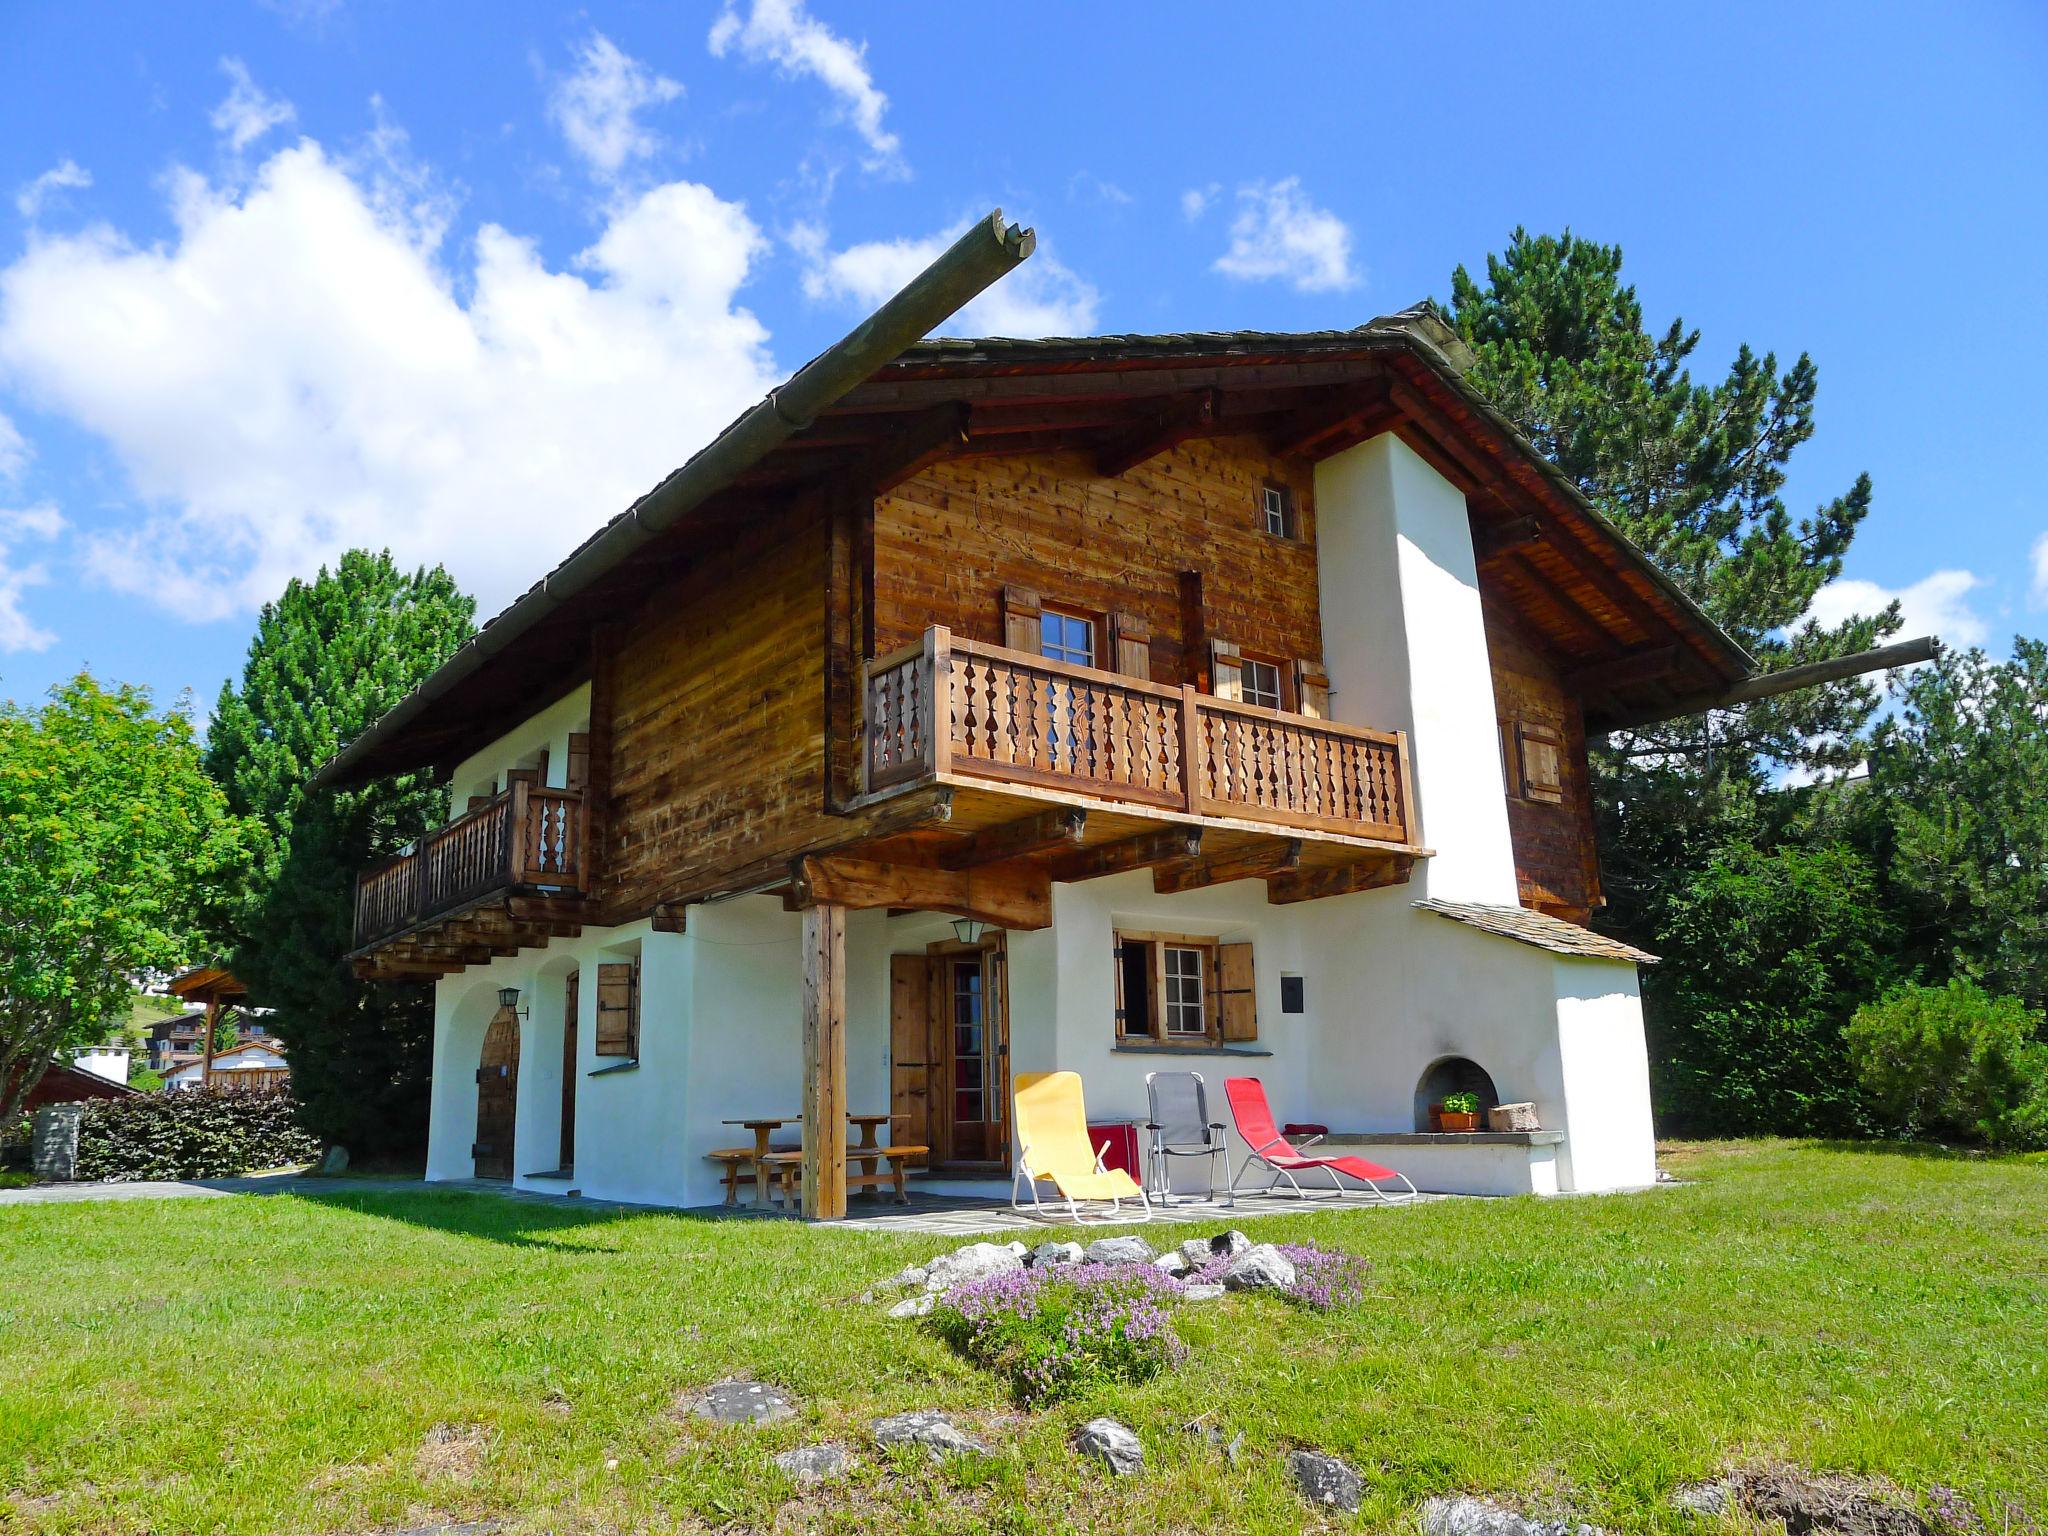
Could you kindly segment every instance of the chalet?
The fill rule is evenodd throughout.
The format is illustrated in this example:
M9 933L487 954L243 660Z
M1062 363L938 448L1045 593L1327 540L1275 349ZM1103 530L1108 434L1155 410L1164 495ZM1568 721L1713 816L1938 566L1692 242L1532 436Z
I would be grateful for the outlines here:
M1815 679L1755 679L1753 662L1493 411L1461 375L1457 340L1424 308L1336 332L918 341L1031 249L998 215L581 547L321 771L332 786L430 767L449 784L449 824L358 878L354 964L363 977L430 980L437 992L429 1178L508 1177L520 1186L672 1204L720 1198L716 1150L747 1138L736 1122L800 1116L803 1209L829 1217L845 1206L848 1114L889 1115L888 1140L929 1146L931 1174L1000 1180L1010 1166L1009 1085L1020 1072L1077 1069L1098 1119L1142 1120L1150 1070L1258 1075L1283 1120L1324 1122L1429 1188L1488 1192L1616 1190L1655 1179L1637 952L1585 926L1602 901L1588 796L1586 737ZM1452 1087L1535 1106L1538 1131L1433 1136L1427 1107Z

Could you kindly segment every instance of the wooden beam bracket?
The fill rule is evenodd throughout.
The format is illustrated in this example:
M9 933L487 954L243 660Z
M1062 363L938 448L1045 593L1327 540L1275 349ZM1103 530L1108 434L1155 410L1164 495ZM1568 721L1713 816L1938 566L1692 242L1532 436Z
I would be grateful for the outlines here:
M1298 868L1304 840L1297 838L1276 838L1227 854L1156 867L1152 873L1156 894L1173 894L1237 880L1264 877Z

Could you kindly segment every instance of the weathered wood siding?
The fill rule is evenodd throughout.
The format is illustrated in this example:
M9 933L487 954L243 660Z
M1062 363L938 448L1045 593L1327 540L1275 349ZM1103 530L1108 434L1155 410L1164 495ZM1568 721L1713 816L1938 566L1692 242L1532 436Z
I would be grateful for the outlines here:
M1029 588L1046 603L1099 616L1128 611L1150 629L1151 674L1158 683L1198 682L1208 640L1227 640L1248 653L1280 662L1321 659L1312 475L1303 463L1275 458L1252 439L1228 438L1187 443L1110 480L1097 476L1087 454L954 459L929 468L878 501L874 525L874 635L877 654L908 643L934 623L974 640L1004 644L1000 596L1004 584ZM1268 481L1288 487L1293 497L1299 536L1284 539L1264 532L1261 492ZM1183 592L1182 572L1201 576L1196 598Z
M1509 793L1508 807L1519 894L1522 904L1582 924L1601 901L1582 710L1577 700L1566 692L1545 647L1525 630L1496 593L1482 593L1497 712L1503 722L1521 721L1553 727L1563 738L1562 802L1554 805L1531 802Z

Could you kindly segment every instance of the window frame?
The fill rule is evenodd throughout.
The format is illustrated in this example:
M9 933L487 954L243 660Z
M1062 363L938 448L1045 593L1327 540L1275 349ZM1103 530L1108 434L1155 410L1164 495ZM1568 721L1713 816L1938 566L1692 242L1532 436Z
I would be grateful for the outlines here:
M1287 669L1277 662L1258 656L1240 653L1239 662L1240 669L1239 698L1241 702L1282 712L1292 708L1287 685ZM1254 680L1257 674L1254 669L1267 669L1272 675L1273 686L1270 692L1254 687ZM1265 702L1269 696L1272 702Z
M1259 527L1267 536L1292 541L1299 538L1299 520L1292 487L1278 481L1267 480L1262 482L1258 507ZM1276 510L1280 526L1276 529L1273 525Z
M1221 1027L1217 1011L1218 951L1222 941L1215 936L1118 929L1113 929L1113 970L1117 991L1116 1045L1140 1048L1222 1048ZM1171 1006L1188 1006L1185 998L1169 1003L1168 981L1189 979L1169 976L1166 955L1171 949L1200 955L1194 1004L1199 1014L1201 1030L1183 1032L1170 1029L1168 1021ZM1142 1019L1136 1019L1124 983L1124 949L1139 944L1148 950L1144 967L1146 987Z
M1094 614L1066 605L1053 602L1040 602L1037 653L1047 659L1094 670L1101 668L1103 651L1099 620ZM1087 660L1077 660L1069 653L1070 647L1060 643L1056 650L1047 650L1046 628L1048 620L1079 626L1087 638Z

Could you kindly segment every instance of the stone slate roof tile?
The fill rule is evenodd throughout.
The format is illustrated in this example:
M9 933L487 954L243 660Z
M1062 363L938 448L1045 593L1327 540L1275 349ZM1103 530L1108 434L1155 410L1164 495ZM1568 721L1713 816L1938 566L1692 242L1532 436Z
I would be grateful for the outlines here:
M1641 965L1658 964L1658 957L1613 938L1528 908L1428 898L1414 903L1416 908L1506 938L1563 955L1628 961Z

